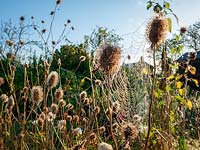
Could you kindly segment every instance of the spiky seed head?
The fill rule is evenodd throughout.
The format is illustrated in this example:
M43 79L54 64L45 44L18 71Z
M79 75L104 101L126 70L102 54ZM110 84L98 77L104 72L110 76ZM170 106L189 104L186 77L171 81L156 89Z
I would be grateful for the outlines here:
M59 110L59 108L57 104L53 103L51 105L51 111L53 114L57 114Z
M50 111L47 115L47 120L50 122L54 120L56 116L56 115L51 112Z
M110 144L103 142L102 142L98 144L98 150L113 150L112 146Z
M62 99L64 94L62 88L60 86L57 90L56 88L55 95L56 99L58 100Z
M33 102L36 103L37 107L43 99L43 90L41 86L34 86L31 91L32 97Z
M9 60L12 56L12 53L7 53L6 55Z
M66 101L62 99L60 99L58 103L58 104L60 107L64 107L66 105Z
M49 111L49 108L48 107L44 107L43 110L43 111L46 115Z
M95 140L97 137L95 133L93 131L89 136L88 140L89 139L91 141Z
M135 139L138 135L138 129L137 129L135 125L134 127L134 125L130 123L127 123L123 125L122 128L122 135L123 135L125 139Z
M13 96L11 95L8 99L7 108L10 112L13 108L15 104L15 102Z
M118 70L120 64L121 54L122 51L121 48L113 45L107 44L103 44L105 45L101 45L95 52L94 59L95 63L94 61L95 66L98 66L96 67L102 70L106 73L106 75L110 74L111 75L115 74Z
M62 4L61 3L61 0L57 0L56 3L58 5Z
M6 40L6 44L9 46L12 46L14 44L12 40Z
M84 117L82 121L83 125L85 126L87 123L88 122L86 117Z
M95 84L98 86L102 85L101 84L101 80L97 80L99 79L95 80Z
M25 43L23 40L20 40L19 43L22 47Z
M101 126L99 129L100 134L101 133L104 133L106 130L105 126Z
M44 120L42 118L38 118L37 120L37 124L41 127L43 127L44 123Z
M24 21L25 19L24 15L23 17L22 15L20 18L20 21Z
M72 116L71 115L67 115L66 119L67 121L72 122Z
M29 88L27 86L23 88L23 93L27 94L29 90Z
M100 113L100 108L101 107L97 106L94 108L94 112L96 115Z
M47 79L47 82L50 88L51 88L55 87L58 83L59 79L58 74L56 71L52 71L49 75Z
M79 59L81 62L85 61L86 59L86 57L84 56L80 56Z
M86 106L89 106L90 104L90 99L89 98L85 98L83 101Z
M165 42L166 38L166 34L169 30L168 24L168 20L167 19L162 17L163 16L157 16L153 18L148 24L146 28L146 34L147 40L151 45L152 48L159 48L160 45Z
M2 94L0 97L1 101L5 103L8 102L8 96L6 94Z
M46 115L43 111L39 116L40 119L41 117L44 121L46 119Z
M185 27L181 27L180 29L180 33L183 34L185 34L187 30L187 28Z
M58 123L58 129L61 130L65 130L66 128L66 120L60 120Z
M4 80L1 76L0 79L0 86L4 84Z
M73 105L70 103L69 104L68 103L66 107L67 111L73 109Z
M87 97L87 92L86 91L82 91L79 96L80 96L80 99L83 100Z
M80 122L79 121L79 116L78 115L74 115L73 117L73 121L76 123Z
M61 59L59 57L57 64L59 66L61 66Z
M120 109L120 105L119 101L115 101L112 106L113 112L115 112L115 113L119 111Z

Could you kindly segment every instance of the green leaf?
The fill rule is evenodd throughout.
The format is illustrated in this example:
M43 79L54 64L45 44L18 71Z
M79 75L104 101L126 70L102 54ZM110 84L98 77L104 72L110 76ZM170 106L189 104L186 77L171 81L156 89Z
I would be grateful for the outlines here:
M170 50L171 54L173 54L177 51L176 50L175 48L171 48Z
M179 45L177 49L177 53L180 53L182 50L184 46L183 45Z
M175 38L177 42L178 40L179 42L179 36L177 34Z
M149 1L147 3L146 9L147 8L148 11L152 6L152 3L153 2Z
M175 97L177 98L176 99L182 103L183 104L187 103L186 102L184 98L183 98L179 95Z
M165 2L164 5L165 8L169 9L170 7L170 3L169 2Z
M166 90L167 92L171 91L172 88L168 85L166 86Z
M171 18L167 18L169 28L169 32L172 32L172 22Z

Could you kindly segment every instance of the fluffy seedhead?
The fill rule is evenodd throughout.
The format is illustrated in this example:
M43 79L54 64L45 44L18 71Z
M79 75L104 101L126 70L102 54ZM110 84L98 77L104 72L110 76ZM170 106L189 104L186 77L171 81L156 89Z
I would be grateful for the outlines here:
M152 49L153 48L159 48L160 45L165 42L166 38L166 34L169 30L168 24L168 20L165 18L161 16L157 16L155 17L147 24L146 31L146 37L148 42L150 43Z
M36 103L37 107L43 99L43 90L41 86L34 86L31 91L32 97L33 102Z
M113 45L107 44L103 45L101 45L95 52L95 56L94 61L96 62L94 62L96 67L102 70L106 73L106 75L110 74L111 75L115 74L118 70L121 56L121 50L122 52L121 48Z

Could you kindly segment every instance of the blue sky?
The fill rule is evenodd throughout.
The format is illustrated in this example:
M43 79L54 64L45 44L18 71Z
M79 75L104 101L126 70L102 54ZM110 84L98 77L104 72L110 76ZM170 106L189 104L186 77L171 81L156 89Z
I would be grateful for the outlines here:
M141 53L141 52L134 50L134 40L137 44L137 41L142 42L144 38L140 37L140 33L131 33L135 31L143 24L143 29L148 20L153 14L153 13L146 10L146 0L62 0L62 5L61 3L60 9L57 13L56 19L54 23L54 34L61 32L63 25L68 18L73 22L71 23L75 28L75 30L69 34L69 39L74 42L82 42L84 35L89 35L96 26L101 26L106 27L109 29L115 29L117 33L125 39L123 44L126 49L132 47L132 49L128 51L135 54ZM43 20L47 20L51 18L49 14L54 8L56 0L5 0L1 1L0 10L0 21L3 22L7 21L10 19L15 23L17 23L20 16L25 16L26 20L29 21L31 16L34 16L38 21ZM199 13L200 4L200 0L172 0L171 6L175 13L179 18L180 22L180 26L184 25L186 27L198 20L200 17ZM179 28L176 24L173 31L175 32ZM140 32L140 30L137 31L142 33L142 28ZM135 47L136 49L140 49L136 46Z

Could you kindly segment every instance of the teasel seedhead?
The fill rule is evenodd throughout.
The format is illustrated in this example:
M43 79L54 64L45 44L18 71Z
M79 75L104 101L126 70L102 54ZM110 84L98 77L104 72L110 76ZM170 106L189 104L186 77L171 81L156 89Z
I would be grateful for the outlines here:
M41 117L44 121L46 119L46 115L43 111L39 116L40 119Z
M95 80L95 84L98 86L102 85L101 84L101 80L97 80L99 79Z
M5 103L8 102L8 96L6 94L2 94L0 97L0 100Z
M0 86L4 84L4 80L1 76L0 79Z
M86 60L86 57L84 56L80 56L79 60L82 62Z
M79 95L81 100L84 100L87 96L87 92L86 91L82 91Z
M60 99L58 103L59 106L61 107L65 107L66 105L66 101L62 99Z
M15 102L13 96L11 95L8 99L7 106L7 108L10 112L12 110L15 104Z
M57 114L59 110L59 108L57 104L53 103L51 104L51 108L50 108L52 113L55 114Z
M52 71L49 75L47 79L47 82L50 88L51 88L55 87L58 83L59 79L59 76L57 72L56 71Z
M112 75L116 73L117 73L118 70L120 65L121 53L122 51L120 47L109 44L103 44L105 45L101 45L95 52L94 57L94 65L98 68L104 71L106 75Z
M50 111L47 115L47 121L51 122L52 121L56 118L56 115L51 112Z
M80 122L79 121L79 116L78 115L74 115L73 117L73 121L76 123Z
M115 101L112 106L112 109L114 113L117 113L120 109L120 105L119 101Z
M57 90L56 88L55 95L56 99L58 100L62 99L64 94L62 88L60 86Z
M37 107L39 105L42 100L43 102L43 90L41 86L33 86L32 91L31 89L31 94L33 102L36 103Z
M160 15L158 16L157 16L152 19L151 20L147 25L146 30L146 36L147 40L150 44L152 49L156 49L160 47L160 45L164 43L166 39L166 35L169 30L168 21L167 19Z
M65 130L66 128L66 120L60 120L58 123L58 129L61 130Z
M73 107L73 106L70 102L68 105L67 103L66 110L68 111L74 108Z
M122 129L121 133L122 131L122 134L126 140L129 139L135 139L138 135L138 129L135 127L137 126L135 126L131 123L127 123L123 125L121 129Z

